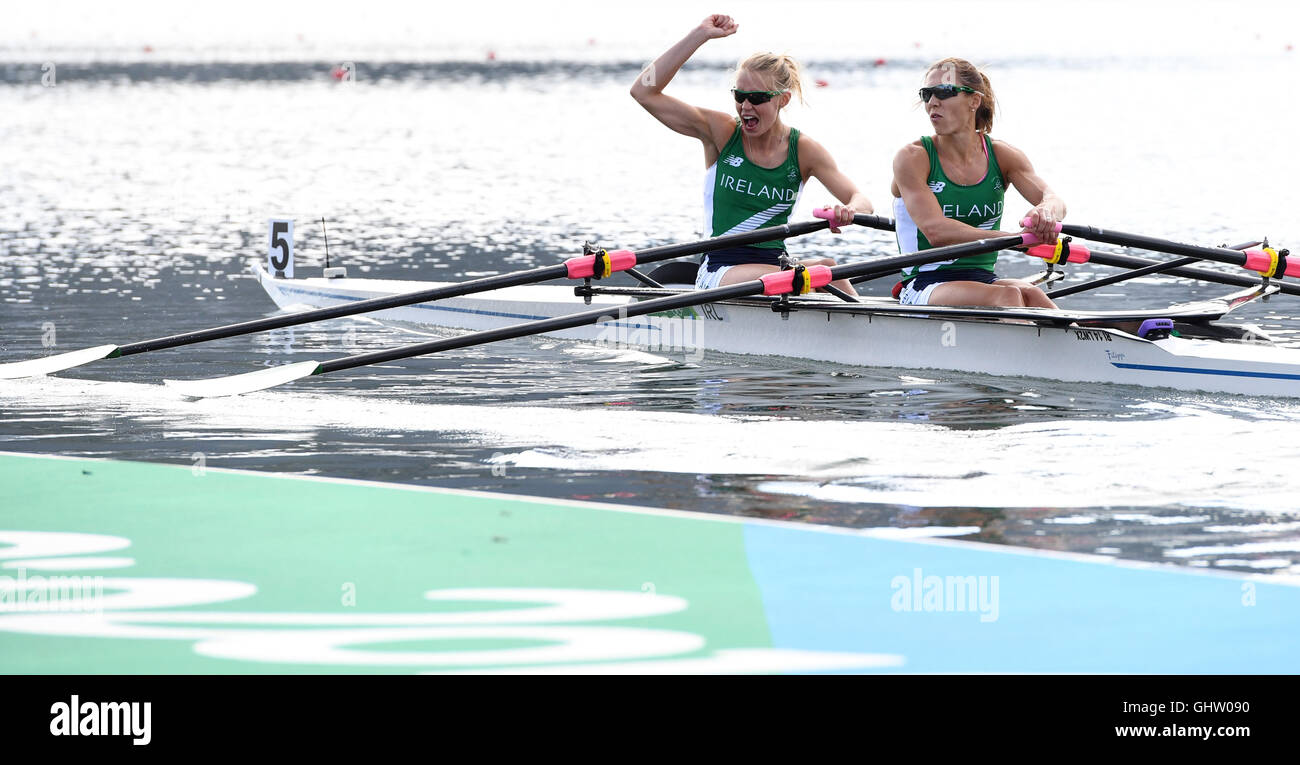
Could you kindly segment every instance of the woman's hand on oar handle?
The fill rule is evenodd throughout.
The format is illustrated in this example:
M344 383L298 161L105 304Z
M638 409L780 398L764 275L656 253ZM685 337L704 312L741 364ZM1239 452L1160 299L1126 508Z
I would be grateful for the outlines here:
M1027 217L1021 221L1023 229L1021 233L1023 242L1022 246L1031 246L1041 244L1055 244L1057 238L1057 234L1061 231L1062 224L1057 222L1050 231L1051 237L1049 242L1030 229L1031 219Z
M728 36L735 33L738 29L738 23L732 17L720 14L715 14L708 17L697 27L709 40Z
M841 226L853 225L857 212L853 207L842 205L821 207L813 211L813 216L830 222L830 231L837 234L841 232Z
M1043 243L1054 244L1061 229L1061 223L1057 218L1055 212L1045 205L1040 205L1031 209L1021 221L1022 229L1032 234Z

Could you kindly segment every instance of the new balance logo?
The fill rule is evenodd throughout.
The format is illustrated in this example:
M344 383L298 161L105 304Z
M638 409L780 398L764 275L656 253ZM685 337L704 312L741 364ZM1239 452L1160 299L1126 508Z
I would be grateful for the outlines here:
M935 181L928 184L931 191L936 194L942 193L945 187L945 182L941 181Z
M734 167L739 167L744 161L743 157L733 154L725 158L722 162Z

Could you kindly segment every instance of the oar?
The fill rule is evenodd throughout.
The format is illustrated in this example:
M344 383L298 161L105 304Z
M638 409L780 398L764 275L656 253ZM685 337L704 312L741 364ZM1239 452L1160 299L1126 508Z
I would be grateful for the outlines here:
M349 356L324 362L305 361L233 376L190 381L164 381L184 396L198 398L236 395L277 386L300 378L504 340L591 325L611 318L609 306L557 317L386 350ZM628 318L754 295L802 294L837 280L870 273L887 272L925 263L994 251L1037 241L1031 233L1007 236L832 267L816 266L770 273L756 280L643 301L619 307L619 318Z
M1124 268L1136 269L1160 266L1152 269L1174 276L1233 286L1254 287L1259 285L1261 276L1300 275L1300 257L1290 258L1287 250L1253 249L1253 245L1243 248L1206 247L1175 242L1163 239L1070 224L1057 224L1058 232L1086 239L1182 255L1201 260L1210 260L1239 266L1257 272L1260 276L1252 277L1181 265L1182 260L1165 262L1115 253L1089 252L1088 260L1099 264ZM1300 296L1300 286L1279 282L1273 282L1283 294ZM1028 225L1028 218L1023 223Z
M1156 263L1130 271L1094 280L1049 292L1047 296L1053 300L1101 287L1132 280L1145 276L1169 271L1181 267L1201 262L1201 258L1183 257L1172 261Z
M1209 247L1187 244L1164 239L1073 224L1056 224L1060 233L1089 240L1145 249L1236 265L1268 277L1300 276L1300 257L1289 259L1287 250L1261 249L1249 249L1243 252L1221 247ZM1022 224L1028 226L1028 218Z
M1260 278L1193 267L1175 267L1164 272L1169 275L1231 286L1251 287L1260 286ZM1093 253L1090 260L1099 264L1124 268L1137 268L1159 264L1163 265L1162 261L1113 253ZM1274 281L1273 285L1281 288L1281 293L1300 297L1300 285Z
M601 278L634 266L727 248L804 235L829 228L829 221L819 220L764 228L687 243L650 248L637 252L619 250L572 258L561 264L477 279L430 289L370 299L352 303L271 317L173 335L122 345L104 345L23 361L0 364L0 379L5 379L50 374L106 358L114 358L382 310L561 278ZM860 215L859 225L893 225L888 219Z
M1182 257L1171 261L1157 262L1128 271L1074 285L1047 293L1049 298L1055 299L1135 279L1154 274L1173 271L1182 267L1203 261L1197 257ZM1230 249L1239 251L1258 246L1262 242L1252 241L1230 247ZM1090 253L1090 259L1098 263L1097 256L1105 253Z
M888 231L895 231L895 222L891 219L862 214L856 214L854 217L854 223ZM861 275L851 279L851 283L858 284L880 278L889 274L891 272L883 271L879 273L872 273Z
M895 223L893 219L867 214L858 213L854 215L854 224L889 231L895 231Z

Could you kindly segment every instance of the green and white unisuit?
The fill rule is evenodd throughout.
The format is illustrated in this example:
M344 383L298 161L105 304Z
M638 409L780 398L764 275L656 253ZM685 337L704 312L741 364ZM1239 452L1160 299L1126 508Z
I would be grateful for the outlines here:
M984 134L984 146L988 161L987 170L982 180L972 185L961 185L950 180L943 171L933 139L928 136L920 138L929 158L930 167L927 183L939 202L945 217L982 229L995 230L999 228L1004 206L1005 184L990 138ZM922 274L933 272L934 281L946 281L945 276L958 277L957 273L944 273L975 269L992 275L997 261L997 253L993 252L929 264L903 270L903 281L909 281ZM901 198L895 198L893 202L897 241L901 253L907 254L933 248L931 244L910 217Z
M738 125L714 164L707 169L704 187L704 226L711 237L743 232L788 223L803 187L797 151L799 130L790 128L786 160L776 167L766 168L755 163L745 154L741 129ZM773 240L750 246L731 248L710 253L701 264L697 285L703 288L716 285L727 268L740 264L757 263L778 265L785 250L783 240Z

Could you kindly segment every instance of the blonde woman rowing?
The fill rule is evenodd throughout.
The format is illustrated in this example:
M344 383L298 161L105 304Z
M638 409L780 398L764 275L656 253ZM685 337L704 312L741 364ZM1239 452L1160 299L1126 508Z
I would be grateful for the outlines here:
M662 92L684 63L707 41L736 33L738 26L730 16L712 15L661 56L637 80L630 93L651 115L674 131L702 142L706 169L705 191L705 223L710 237L786 223L808 178L816 178L843 204L834 206L833 226L850 224L855 213L873 213L872 204L839 169L825 147L781 120L781 112L795 95L802 97L798 63L788 56L759 52L739 62L732 94L736 105L732 114L691 105ZM732 248L708 254L699 269L695 285L702 289L751 280L780 269L786 253L782 239L749 246ZM835 265L832 258L801 260L806 265ZM851 294L856 291L842 279L832 285Z

